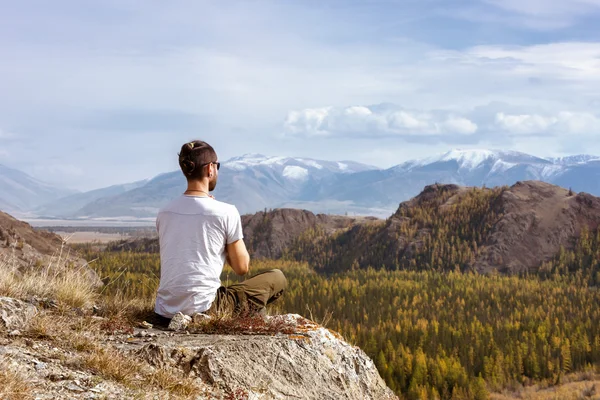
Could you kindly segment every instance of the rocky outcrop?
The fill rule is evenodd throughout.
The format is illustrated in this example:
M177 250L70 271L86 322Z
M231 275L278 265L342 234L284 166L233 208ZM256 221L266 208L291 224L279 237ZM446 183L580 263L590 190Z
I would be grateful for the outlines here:
M130 352L154 366L175 368L227 393L245 392L253 399L375 399L379 400L397 398L385 384L371 359L360 349L345 342L340 336L297 315L284 315L270 318L281 318L296 325L295 333L270 335L221 335L189 334L157 335L155 341L124 342L120 349Z
M0 297L0 330L12 331L25 328L33 317L37 314L37 308L31 304L23 301L7 297Z
M54 310L35 307L19 300L0 297L0 375L11 376L13 382L19 381L27 388L28 398L53 399L132 398L181 398L173 395L181 383L197 389L180 397L194 399L357 399L397 399L396 395L385 385L372 360L360 349L345 342L339 335L296 314L228 321L244 329L236 334L191 334L208 322L212 328L220 326L230 333L231 324L220 325L219 321L194 321L188 330L174 332L157 328L147 323L138 324L142 329L124 325L120 320L69 313L55 320ZM27 324L34 315L39 323L28 329ZM0 399L6 394L0 384ZM38 325L45 328L41 336Z

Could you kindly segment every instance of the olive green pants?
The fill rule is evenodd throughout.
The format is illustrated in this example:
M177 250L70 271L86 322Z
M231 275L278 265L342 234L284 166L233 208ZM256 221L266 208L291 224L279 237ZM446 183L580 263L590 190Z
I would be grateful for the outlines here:
M218 290L215 299L211 307L206 313L212 315L237 314L235 315L260 313L269 304L281 297L287 286L287 281L281 270L277 269L273 269L258 274L240 283L234 284L226 287L222 285Z

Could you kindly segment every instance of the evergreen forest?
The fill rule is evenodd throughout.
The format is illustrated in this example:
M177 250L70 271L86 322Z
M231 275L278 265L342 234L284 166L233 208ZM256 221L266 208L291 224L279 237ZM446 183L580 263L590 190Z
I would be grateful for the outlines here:
M562 250L555 259L543 265L536 273L507 276L499 274L483 275L457 268L412 268L403 264L392 268L359 268L349 265L345 271L325 273L309 263L290 260L257 260L252 263L252 272L273 268L281 268L288 278L289 289L272 312L299 313L341 333L349 342L360 347L373 359L386 383L403 399L487 399L490 392L538 382L557 384L570 372L597 370L600 364L600 292L597 286L600 263L600 237L598 233L583 232L573 251ZM146 298L154 296L160 277L160 260L157 252L120 250L118 246L109 246L109 250L98 252L92 245L80 245L79 249L105 281L104 293ZM453 254L452 248L421 253L429 256L420 260L434 266L433 260ZM226 266L221 281L226 285L240 279ZM464 232L471 240L454 240L457 246L478 241L470 232ZM433 239L429 248L438 250Z

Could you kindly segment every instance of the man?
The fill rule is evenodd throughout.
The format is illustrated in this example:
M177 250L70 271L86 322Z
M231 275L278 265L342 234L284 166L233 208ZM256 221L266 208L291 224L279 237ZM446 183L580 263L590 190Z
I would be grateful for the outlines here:
M179 312L191 316L197 313L220 314L235 314L261 312L265 306L281 296L287 285L286 279L281 271L276 269L261 273L241 283L225 287L221 286L220 276L226 260L238 276L246 275L249 270L249 256L244 242L240 215L235 206L215 200L210 193L216 187L220 165L215 151L208 143L197 140L183 145L179 154L179 165L187 180L187 190L159 211L156 222L159 237L161 264L160 282L154 311L160 316L169 319Z

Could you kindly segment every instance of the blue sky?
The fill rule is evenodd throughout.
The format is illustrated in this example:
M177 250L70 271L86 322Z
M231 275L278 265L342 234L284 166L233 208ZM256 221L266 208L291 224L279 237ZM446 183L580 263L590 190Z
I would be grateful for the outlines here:
M349 159L385 167L455 148L489 148L518 150L543 157L581 153L600 154L600 0L568 0L240 1L44 1L2 1L0 26L0 163L29 173L42 180L83 190L146 178L177 168L176 153L183 142L199 137L214 145L221 160L247 153L308 157L331 160Z

